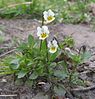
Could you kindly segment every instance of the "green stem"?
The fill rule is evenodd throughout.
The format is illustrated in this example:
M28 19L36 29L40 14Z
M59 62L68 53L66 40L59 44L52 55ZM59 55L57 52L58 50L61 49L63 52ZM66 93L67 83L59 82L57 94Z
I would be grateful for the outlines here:
M42 40L40 42L40 52L41 52Z
M42 19L41 28L44 24L43 11L42 13ZM41 52L42 41L41 39L40 46L40 50Z
M48 54L48 49L47 51L48 48L47 43L47 39L45 39L46 45L46 51L47 63L49 61Z

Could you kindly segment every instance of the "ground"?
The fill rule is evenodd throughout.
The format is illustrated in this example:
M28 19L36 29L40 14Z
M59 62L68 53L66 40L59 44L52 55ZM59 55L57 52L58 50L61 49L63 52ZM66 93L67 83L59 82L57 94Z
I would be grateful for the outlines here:
M72 36L75 40L75 44L76 48L78 48L83 45L86 45L87 49L87 50L91 51L92 56L80 69L80 72L83 68L83 71L79 73L81 74L79 75L84 79L88 80L88 89L86 89L86 92L84 88L81 89L79 88L75 90L74 91L73 93L77 95L82 95L82 99L94 99L95 95L95 76L95 42L95 31L94 33L90 25L81 24L77 25L67 24L62 23L58 24L53 24L49 26L49 28L51 32L52 37L50 39L55 35L57 36L58 40L62 40L65 35L72 35ZM0 53L1 56L9 50L9 51L12 50L19 41L20 40L26 40L29 34L31 34L35 37L37 37L36 34L36 29L40 24L37 20L27 19L9 19L11 20L4 19L0 19L0 28L1 30L0 35L4 36L4 40L3 44L0 44L0 48L1 48L5 49ZM2 81L3 78L7 78L5 79L10 83L9 77L4 77L2 78L1 76L0 89L0 93L3 94L7 92L10 94L11 93L16 93L20 95L19 97L11 98L1 98L0 96L0 99L32 99L32 95L33 97L33 93L30 91L33 90L27 87L20 86L20 88L18 89L13 86L13 84L8 86L9 85L3 82ZM40 94L38 94L37 96L33 98L34 99L40 99L39 97L44 95ZM47 99L46 97L41 97L41 99ZM14 92L9 92L12 91ZM19 94L20 93L22 94Z

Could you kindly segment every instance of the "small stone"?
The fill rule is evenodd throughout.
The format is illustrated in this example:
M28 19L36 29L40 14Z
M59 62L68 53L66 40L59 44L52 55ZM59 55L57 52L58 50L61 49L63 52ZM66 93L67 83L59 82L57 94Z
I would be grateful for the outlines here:
M3 78L1 81L2 82L7 82L7 80Z

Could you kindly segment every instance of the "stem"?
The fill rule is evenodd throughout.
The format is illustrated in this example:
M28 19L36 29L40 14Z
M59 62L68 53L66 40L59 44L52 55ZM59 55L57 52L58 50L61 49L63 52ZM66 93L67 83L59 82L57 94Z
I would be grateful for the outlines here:
M42 15L42 22L41 26L43 26L44 25L44 21L43 12Z
M47 51L48 48L47 43L47 39L45 39L46 45L46 51L47 63L49 61L48 54L48 49Z
M68 9L71 10L71 7L69 2L67 2Z
M46 66L46 70L47 74L49 74L48 64L47 64L49 60L48 55L48 49L47 51L48 48L47 43L47 39L45 39L46 45L46 56L47 60L46 63L47 61ZM48 77L48 75L46 76Z
M40 52L41 52L42 40L40 42Z
M41 28L44 24L44 21L43 14L42 12L42 19ZM40 46L40 50L41 52L42 41L41 39Z

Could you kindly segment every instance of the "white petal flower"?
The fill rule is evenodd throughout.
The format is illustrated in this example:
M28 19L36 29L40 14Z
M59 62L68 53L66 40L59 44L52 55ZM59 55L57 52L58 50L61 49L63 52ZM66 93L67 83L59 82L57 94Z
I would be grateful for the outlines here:
M50 9L48 11L44 11L43 13L45 22L47 24L53 21L55 19L54 15L55 16L54 12Z
M39 39L43 40L47 38L49 35L49 31L47 26L42 26L42 29L41 27L37 27L37 35L39 38Z
M49 16L54 16L55 15L53 11L50 9L48 11Z
M52 44L56 47L58 47L58 44L56 40L54 39L52 42Z
M50 40L48 44L49 52L51 53L55 53L57 51L58 45L56 40L54 38L54 40L50 42Z
M48 47L49 49L52 45L50 41L48 43Z

